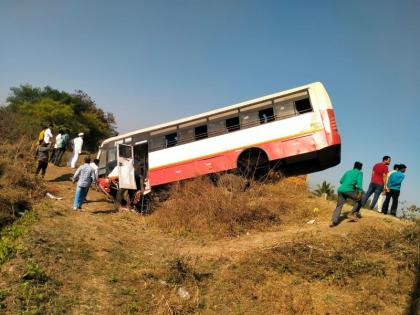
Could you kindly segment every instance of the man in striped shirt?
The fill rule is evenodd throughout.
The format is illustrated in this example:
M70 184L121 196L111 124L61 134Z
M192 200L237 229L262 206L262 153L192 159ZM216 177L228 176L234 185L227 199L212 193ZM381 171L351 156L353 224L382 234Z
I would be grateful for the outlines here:
M74 203L73 209L75 210L80 209L84 201L88 191L91 184L96 182L96 177L95 170L90 165L91 161L91 157L85 157L84 162L86 163L79 167L74 175L72 179L73 183L78 180L77 186L75 194Z

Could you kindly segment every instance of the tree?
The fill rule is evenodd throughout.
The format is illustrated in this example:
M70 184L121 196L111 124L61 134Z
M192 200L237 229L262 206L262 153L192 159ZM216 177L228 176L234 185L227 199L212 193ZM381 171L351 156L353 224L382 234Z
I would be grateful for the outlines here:
M320 196L324 195L324 194L328 197L332 197L334 194L334 186L333 186L325 181L323 181L322 184L317 184L316 189L313 191L315 195Z
M7 99L7 106L3 109L26 117L31 121L31 124L37 126L39 130L43 124L53 124L56 133L60 129L68 129L73 136L82 131L85 135L85 147L89 150L93 151L97 149L98 144L104 139L116 135L115 119L113 113L106 113L98 107L91 97L85 92L78 90L71 94L64 91L60 91L48 86L42 88L35 88L28 84L18 87L12 87L10 96ZM33 136L35 138L36 132Z

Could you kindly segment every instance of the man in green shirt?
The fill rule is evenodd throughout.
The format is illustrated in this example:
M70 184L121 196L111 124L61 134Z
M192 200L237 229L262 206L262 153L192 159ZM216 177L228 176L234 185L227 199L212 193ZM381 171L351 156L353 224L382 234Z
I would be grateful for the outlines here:
M361 205L361 201L363 193L363 174L361 170L363 165L361 162L355 162L353 169L346 172L343 176L340 181L340 185L338 189L338 197L336 209L333 211L331 227L338 225L340 219L342 208L346 200L349 198L356 202L351 212L347 217L353 221L357 221L357 217L360 216L359 212Z

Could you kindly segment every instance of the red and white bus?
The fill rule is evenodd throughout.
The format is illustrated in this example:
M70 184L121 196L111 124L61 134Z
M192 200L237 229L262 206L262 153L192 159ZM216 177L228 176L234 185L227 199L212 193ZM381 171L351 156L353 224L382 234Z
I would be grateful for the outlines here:
M340 153L341 143L331 102L323 85L317 82L254 99L200 114L138 130L107 139L102 143L99 153L99 175L107 175L118 165L132 164L137 174L148 181L151 187L208 174L250 167L256 169L263 165L277 165L283 170L298 169L308 172L317 171L337 165L340 161Z

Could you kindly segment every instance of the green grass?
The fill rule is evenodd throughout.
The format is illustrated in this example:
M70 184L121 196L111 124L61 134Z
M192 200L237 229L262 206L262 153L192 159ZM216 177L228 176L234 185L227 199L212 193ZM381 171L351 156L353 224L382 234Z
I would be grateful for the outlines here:
M19 244L18 239L27 231L29 226L34 223L37 219L37 214L33 211L28 211L20 218L15 221L10 225L3 228L0 233L0 265L6 262L19 248Z

